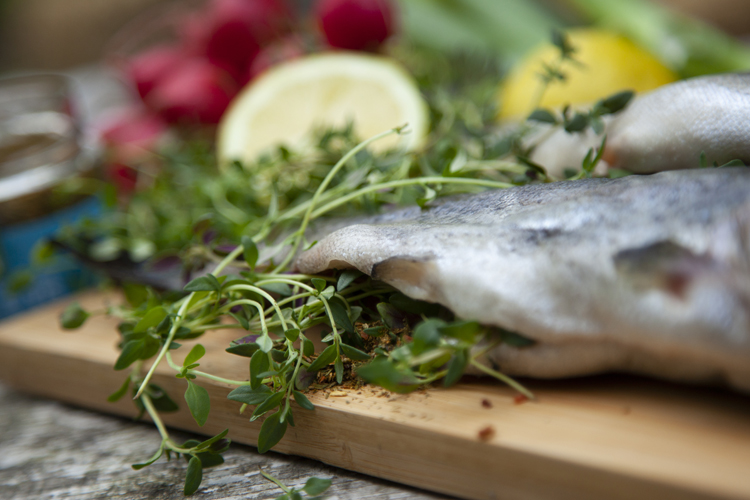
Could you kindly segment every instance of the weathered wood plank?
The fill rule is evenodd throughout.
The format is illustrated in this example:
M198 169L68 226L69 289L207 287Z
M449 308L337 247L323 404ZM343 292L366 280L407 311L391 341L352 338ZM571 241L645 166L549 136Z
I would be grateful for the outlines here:
M37 500L54 498L61 500L90 500L106 498L112 500L183 500L182 487L186 464L182 461L161 461L141 471L133 471L129 464L141 461L152 454L161 439L152 425L75 408L56 402L24 395L0 386L0 497L4 500ZM236 499L269 499L281 495L281 490L260 476L259 467L271 473L287 485L301 487L310 476L332 478L333 484L327 493L340 500L441 500L445 497L327 466L315 461L272 453L261 455L251 448L234 444L225 455L225 464L205 471L202 486L194 497L203 500ZM177 431L174 436L178 442L197 436Z
M281 452L309 457L352 470L466 498L713 498L750 498L750 482L745 477L750 458L750 398L722 391L685 387L630 377L599 377L566 382L530 383L540 402L514 405L512 391L486 380L466 383L452 389L383 396L380 390L349 391L346 398L327 397L323 392L309 395L316 407L315 412L295 411L296 428L291 428L276 449ZM105 397L119 386L125 375L111 370L116 354L113 321L97 318L75 333L62 333L54 325L61 303L42 311L37 311L0 326L0 378L21 390L116 414L132 415L131 402L107 403ZM172 427L210 434L228 427L234 440L254 445L261 422L251 423L237 411L240 405L225 398L230 388L210 381L199 381L211 394L212 411L205 428L198 428L186 410L164 417ZM231 335L217 331L200 340L208 351L200 369L225 377L243 379L247 373L247 360L222 353ZM160 367L155 380L179 401L185 386L168 367ZM479 440L479 431L491 426L496 433L489 440ZM81 299L90 304L102 299L91 294ZM486 399L492 408L481 405Z

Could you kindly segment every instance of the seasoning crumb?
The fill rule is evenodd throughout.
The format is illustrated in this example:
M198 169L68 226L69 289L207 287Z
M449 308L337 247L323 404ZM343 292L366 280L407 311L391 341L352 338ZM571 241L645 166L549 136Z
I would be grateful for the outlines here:
M481 400L481 404L483 408L485 408L489 409L493 407L492 402L487 399L486 398Z
M343 391L341 391L335 390L337 391L331 391L330 394L331 397L346 397L347 395L347 393Z
M528 401L529 399L528 397L522 394L517 394L513 399L514 404L519 405L524 403Z
M478 435L479 440L485 442L489 441L493 438L495 434L495 428L491 425L489 425L479 430Z

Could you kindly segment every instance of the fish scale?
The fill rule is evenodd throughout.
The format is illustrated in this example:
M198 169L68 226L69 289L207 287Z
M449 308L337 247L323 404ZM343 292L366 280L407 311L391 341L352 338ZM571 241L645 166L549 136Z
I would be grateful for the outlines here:
M498 190L441 202L426 211L414 207L367 219L333 232L298 257L295 265L301 272L316 273L331 268L353 267L393 286L413 298L440 303L461 317L512 330L537 341L533 347L520 348L503 345L487 355L508 374L542 377L568 377L608 371L627 371L680 380L726 383L742 390L750 390L750 177L750 168L726 168L673 171L647 176L631 176L619 179L592 179Z

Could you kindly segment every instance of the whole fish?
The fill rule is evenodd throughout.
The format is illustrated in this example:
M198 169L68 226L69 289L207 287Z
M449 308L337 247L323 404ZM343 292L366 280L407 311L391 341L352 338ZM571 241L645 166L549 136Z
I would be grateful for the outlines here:
M726 168L675 171L616 179L594 179L510 188L447 201L429 209L409 208L337 230L297 258L296 265L301 272L315 273L332 268L355 268L397 288L410 297L443 304L460 317L514 331L537 341L533 346L524 348L502 345L487 355L507 374L541 377L568 377L608 371L628 371L687 381L722 382L750 392L750 168Z
M607 167L627 170L636 173L644 173L698 167L702 152L709 164L722 164L738 159L750 165L750 74L722 74L694 78L669 84L638 97L621 112L613 116L607 116L605 121L606 145L599 173L606 173ZM544 166L553 177L564 178L564 168L579 168L588 149L598 147L602 138L589 129L584 132L569 133L561 129L542 127L541 131L533 136L532 141L538 143L531 156L532 160Z

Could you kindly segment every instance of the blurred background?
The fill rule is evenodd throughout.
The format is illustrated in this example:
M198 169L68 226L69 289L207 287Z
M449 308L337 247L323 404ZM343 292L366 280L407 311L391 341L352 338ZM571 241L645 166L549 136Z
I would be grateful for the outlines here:
M97 61L104 55L108 43L114 33L144 11L160 4L170 3L170 0L110 0L105 2L93 0L0 0L0 71L27 69L61 70ZM750 29L750 3L746 0L658 0L659 3L684 13L698 17L733 35L746 35ZM583 20L566 0L544 0L541 5L565 20ZM295 4L302 9L308 8L310 1L296 0ZM448 2L435 0L435 3L451 4L460 2Z

